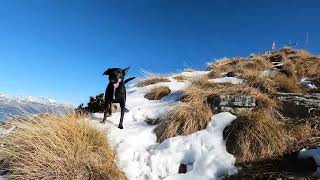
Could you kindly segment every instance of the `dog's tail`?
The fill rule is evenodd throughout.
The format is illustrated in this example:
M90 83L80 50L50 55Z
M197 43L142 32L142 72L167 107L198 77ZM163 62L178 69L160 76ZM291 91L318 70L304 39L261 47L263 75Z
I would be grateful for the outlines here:
M130 81L136 78L137 77L133 77L126 79L124 82L124 84L128 83Z

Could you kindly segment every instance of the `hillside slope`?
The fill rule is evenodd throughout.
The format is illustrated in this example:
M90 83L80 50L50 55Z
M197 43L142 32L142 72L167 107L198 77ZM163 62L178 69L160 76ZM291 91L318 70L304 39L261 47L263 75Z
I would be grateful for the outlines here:
M75 109L73 105L58 103L53 100L48 99L44 98L26 97L16 97L3 94L0 94L0 121L3 121L8 118L20 115L26 115L42 113L60 113L71 112Z
M230 175L238 172L234 166L235 158L227 152L223 138L223 129L237 117L229 113L222 113L212 116L210 124L203 130L187 136L179 136L168 139L159 144L154 130L157 125L149 125L146 121L152 119L161 119L167 114L169 110L180 104L181 91L190 86L190 82L179 82L172 77L168 77L170 82L163 82L143 87L128 87L127 108L131 111L125 114L124 125L124 130L117 129L120 116L120 112L113 113L112 117L108 118L105 124L100 124L103 114L93 114L92 119L94 123L98 128L107 129L109 139L114 146L117 153L118 163L129 179L136 180L143 180L170 179L174 180L181 179L216 179L226 175ZM166 86L170 88L171 93L160 100L148 100L143 96L152 89L158 86ZM195 78L208 73L208 71L194 71L182 74L191 78ZM186 174L180 174L177 172L185 167Z

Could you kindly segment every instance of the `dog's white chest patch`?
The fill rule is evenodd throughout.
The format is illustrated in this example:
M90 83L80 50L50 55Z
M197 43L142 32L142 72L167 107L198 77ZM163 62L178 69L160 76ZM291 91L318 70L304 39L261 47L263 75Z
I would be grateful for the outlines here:
M115 96L116 88L114 88L113 93L113 99L115 99Z

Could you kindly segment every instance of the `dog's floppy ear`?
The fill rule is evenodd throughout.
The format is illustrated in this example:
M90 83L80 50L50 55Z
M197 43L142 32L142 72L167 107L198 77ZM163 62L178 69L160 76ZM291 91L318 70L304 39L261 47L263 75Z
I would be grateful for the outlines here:
M124 69L121 71L125 74L127 74L130 67L128 67Z
M111 69L110 68L106 70L103 74L104 75L110 75Z

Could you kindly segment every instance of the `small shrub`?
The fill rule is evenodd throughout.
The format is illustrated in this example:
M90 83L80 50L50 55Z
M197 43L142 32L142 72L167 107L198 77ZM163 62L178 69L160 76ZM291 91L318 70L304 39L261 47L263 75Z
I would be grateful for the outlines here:
M152 89L146 94L145 95L144 97L147 99L152 100L159 100L168 95L169 93L170 95L171 90L166 86L158 86L160 87L156 87Z
M75 112L82 114L81 113L87 114L85 113L100 113L104 112L105 108L105 106L104 93L100 93L99 95L95 96L90 96L90 99L86 106L85 106L82 104L79 105L75 110Z

